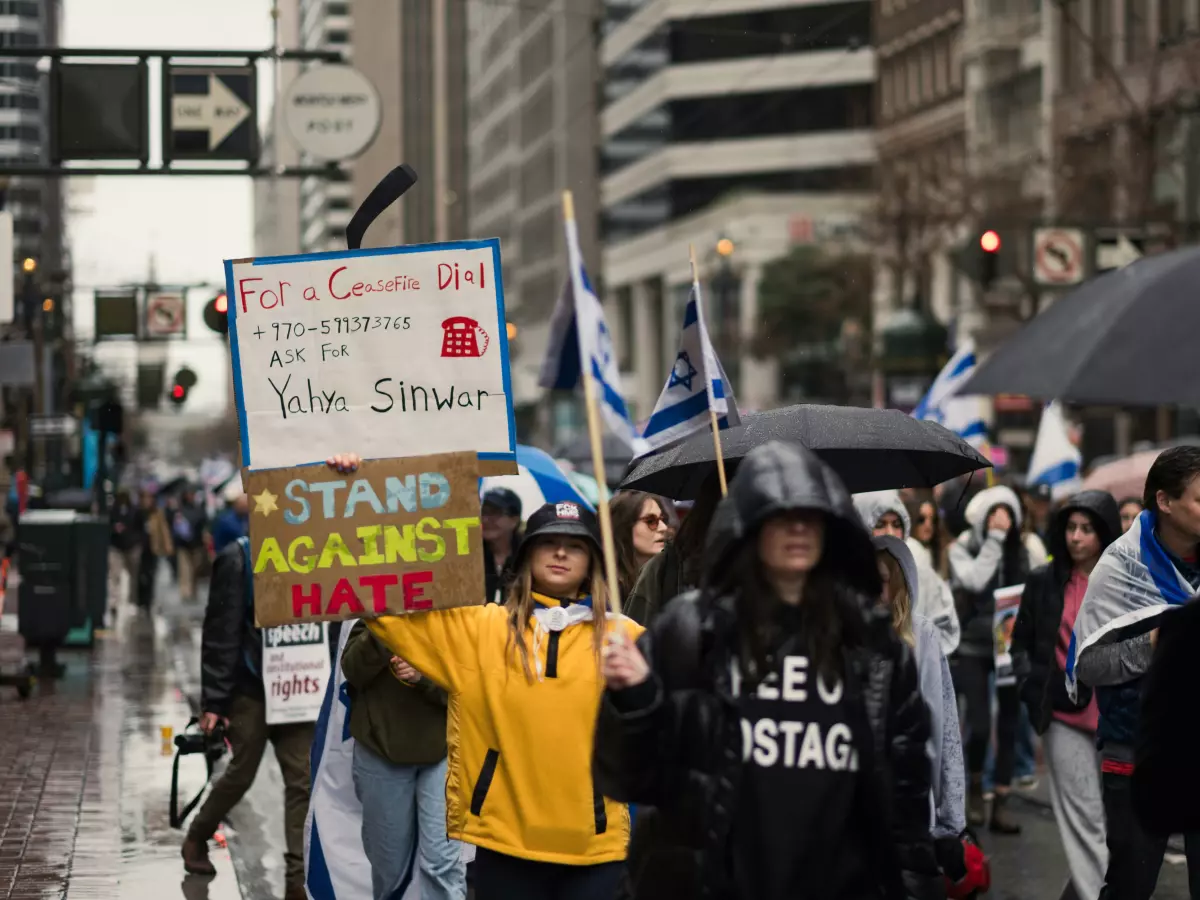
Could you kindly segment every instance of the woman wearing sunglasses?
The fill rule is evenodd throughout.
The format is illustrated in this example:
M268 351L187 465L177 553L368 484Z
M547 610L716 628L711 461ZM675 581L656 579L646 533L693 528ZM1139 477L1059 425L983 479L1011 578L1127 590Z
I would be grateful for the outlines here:
M649 561L662 552L671 534L670 520L664 502L655 495L638 491L622 491L613 496L611 510L618 563L619 595L623 605L632 590L642 569Z

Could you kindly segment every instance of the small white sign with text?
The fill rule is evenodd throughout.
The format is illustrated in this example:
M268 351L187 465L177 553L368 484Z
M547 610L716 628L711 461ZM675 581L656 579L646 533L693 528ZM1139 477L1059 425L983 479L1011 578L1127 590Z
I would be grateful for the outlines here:
M263 629L262 677L266 704L266 721L268 725L315 722L318 718L331 672L331 665L327 623L298 623Z

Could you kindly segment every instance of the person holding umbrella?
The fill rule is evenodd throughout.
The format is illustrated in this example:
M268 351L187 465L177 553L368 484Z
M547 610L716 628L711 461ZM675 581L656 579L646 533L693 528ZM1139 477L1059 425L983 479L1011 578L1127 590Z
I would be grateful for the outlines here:
M921 696L912 651L893 631L890 612L878 605L882 585L873 547L840 480L815 455L798 446L771 441L747 453L710 529L703 589L674 599L637 644L612 640L605 653L603 671L607 685L595 731L594 767L599 786L607 797L639 804L638 831L630 850L628 894L636 898L780 900L799 896L838 900L934 898L944 894L930 834L929 712Z

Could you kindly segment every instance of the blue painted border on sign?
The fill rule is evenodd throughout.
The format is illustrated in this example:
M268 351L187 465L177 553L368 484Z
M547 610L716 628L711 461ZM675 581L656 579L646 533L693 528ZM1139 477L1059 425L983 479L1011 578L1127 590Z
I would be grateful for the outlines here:
M237 305L233 279L233 260L225 260L226 287L228 336L231 358L235 401L238 420L242 467L248 467L250 450L240 367L239 347L235 322L237 315Z
M492 460L515 461L517 440L505 311L499 238L408 245L397 247L325 252L256 258L250 263L254 266L299 262L347 259L451 250L491 249L496 283L496 299L500 332L498 336L502 361L502 375L507 411L509 450L478 453L479 459ZM225 260L226 294L228 299L229 335L236 409L238 415L243 467L250 468L250 451L240 367L240 357L235 324L238 301L233 280L233 260ZM321 461L302 465L325 464Z

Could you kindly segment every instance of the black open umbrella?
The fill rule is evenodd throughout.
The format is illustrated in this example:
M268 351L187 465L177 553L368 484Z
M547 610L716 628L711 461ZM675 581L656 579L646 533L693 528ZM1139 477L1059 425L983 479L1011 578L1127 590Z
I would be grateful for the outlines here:
M1088 282L1050 306L1005 343L985 361L958 393L979 395L1012 393L1084 404L1200 406L1200 370L1195 351L1195 335L1200 332L1200 303L1196 303L1196 289L1200 281L1200 247L1190 247L1141 260Z
M992 464L958 436L936 423L917 420L897 410L817 405L796 405L748 416L741 426L721 432L722 451L730 478L739 460L755 447L773 439L796 443L813 450L838 473L851 493L908 487L930 487L967 473L988 467ZM695 499L705 478L715 470L715 450L711 433L707 431L638 464L619 486L624 489L643 490L678 500Z

